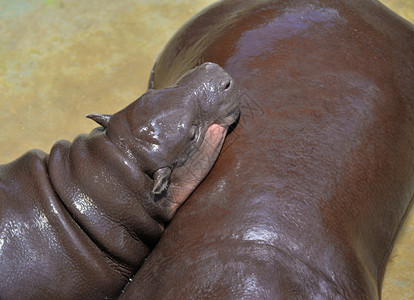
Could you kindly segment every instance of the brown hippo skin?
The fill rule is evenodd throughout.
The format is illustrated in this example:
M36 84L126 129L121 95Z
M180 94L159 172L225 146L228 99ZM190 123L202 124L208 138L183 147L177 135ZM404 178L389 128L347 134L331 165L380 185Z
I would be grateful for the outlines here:
M414 31L412 26L398 17L377 1L363 0L343 0L241 1L232 0L217 3L191 20L169 42L155 64L151 82L153 88L162 88L171 84L182 74L205 60L220 64L242 88L240 123L228 138L215 167L175 216L160 241L126 289L121 299L378 299L385 266L400 226L409 208L414 191Z
M31 151L14 161L0 167L0 299L106 299L115 298L138 268L160 237L165 224L210 170L220 150L229 125L235 121L239 112L239 92L229 75L215 64L207 63L186 74L172 87L157 91L149 90L137 100L115 115L88 115L102 126L93 130L89 135L80 135L71 143L62 140L53 146L49 155L38 150Z

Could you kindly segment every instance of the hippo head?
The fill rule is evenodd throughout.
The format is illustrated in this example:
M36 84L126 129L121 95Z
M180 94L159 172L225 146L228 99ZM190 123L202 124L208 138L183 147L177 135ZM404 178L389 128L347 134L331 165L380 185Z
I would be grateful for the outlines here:
M87 115L106 128L107 137L122 150L151 180L151 191L154 196L154 200L163 205L168 205L172 207L171 214L181 205L208 173L216 160L222 146L228 127L235 121L239 114L239 92L230 76L221 68L217 65L212 63L206 63L183 75L175 85L165 89L155 90L149 90L137 100L119 112L113 115Z

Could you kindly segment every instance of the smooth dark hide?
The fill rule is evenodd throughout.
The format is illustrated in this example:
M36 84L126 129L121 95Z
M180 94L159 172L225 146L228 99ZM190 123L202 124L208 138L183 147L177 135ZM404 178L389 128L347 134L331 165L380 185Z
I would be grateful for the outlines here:
M218 63L232 76L242 89L241 121L226 141L223 152L212 171L177 214L154 250L128 286L121 299L378 299L385 266L396 236L410 205L414 191L414 28L375 0L348 0L236 1L219 2L191 20L170 41L155 64L150 85L160 89L174 82L184 72L205 61Z
M122 289L160 238L165 226L182 203L206 175L214 163L221 148L228 126L236 120L239 112L239 92L232 80L219 66L209 63L201 66L189 72L170 88L155 91L149 90L137 100L114 115L88 115L102 126L94 130L88 135L79 135L73 142L59 141L53 146L49 155L39 150L30 151L13 162L0 166L0 299L113 299L120 295Z

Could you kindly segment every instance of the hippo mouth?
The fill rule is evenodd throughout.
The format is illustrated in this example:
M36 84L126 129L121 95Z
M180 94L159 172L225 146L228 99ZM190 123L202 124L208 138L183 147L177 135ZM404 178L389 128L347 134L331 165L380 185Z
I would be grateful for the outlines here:
M233 107L235 108L230 109L223 119L219 122L217 123L224 127L227 127L234 123L237 119L240 113L239 104Z
M186 162L173 167L171 166L158 169L152 176L154 182L152 191L154 194L154 201L160 203L165 200L171 203L180 205L189 197L191 193L205 177L209 172L217 159L225 139L227 131L230 125L236 121L240 113L239 103L235 103L220 120L209 126L204 134L196 141L195 151L190 152L187 157Z
M187 161L184 165L171 169L167 167L160 169L153 174L155 191L153 188L154 194L154 201L163 207L167 206L171 208L169 213L171 217L176 211L185 201L208 174L217 159L225 139L230 119L221 124L213 124L209 126L204 135L202 142L198 148L198 150L193 152L189 157ZM226 118L234 118L234 111Z

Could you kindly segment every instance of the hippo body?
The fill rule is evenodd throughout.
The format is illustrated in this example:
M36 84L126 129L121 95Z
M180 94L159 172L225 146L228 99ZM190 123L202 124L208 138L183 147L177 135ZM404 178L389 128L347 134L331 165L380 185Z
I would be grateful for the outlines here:
M204 64L182 77L177 83L169 88L155 91L150 90L133 103L114 115L88 115L102 126L93 130L89 135L80 135L71 143L62 140L53 146L49 155L39 150L30 151L13 162L0 166L0 299L115 299L161 236L165 225L188 196L211 169L221 148L228 126L236 120L239 109L238 91L230 77L216 64Z
M241 87L242 97L240 122L228 139L215 167L173 219L159 243L127 287L122 299L378 299L386 263L397 234L412 201L414 190L414 28L375 0L336 0L248 1L234 0L219 2L190 20L169 42L155 63L150 84L155 89L167 86L183 73L204 61L212 61L223 67Z

